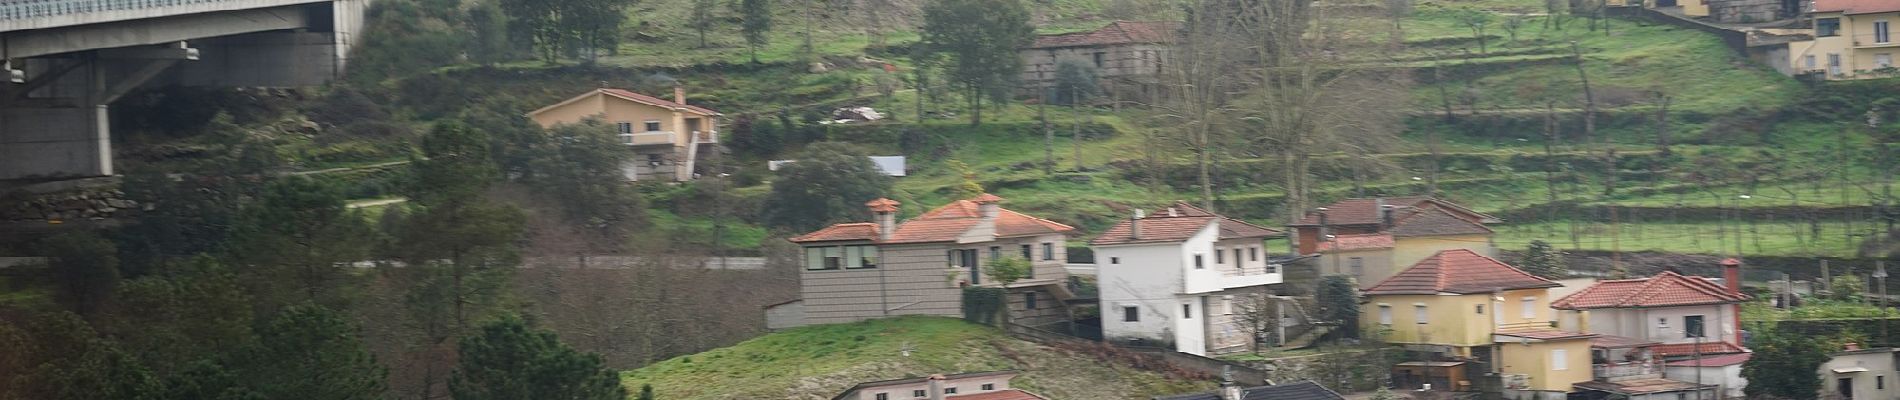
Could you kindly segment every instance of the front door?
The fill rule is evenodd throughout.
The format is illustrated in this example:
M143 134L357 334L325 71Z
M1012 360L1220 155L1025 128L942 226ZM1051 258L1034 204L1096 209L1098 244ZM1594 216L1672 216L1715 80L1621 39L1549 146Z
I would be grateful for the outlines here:
M1841 400L1853 400L1853 389L1852 378L1839 378L1837 381L1837 390L1839 394Z
M951 251L957 255L956 258L960 267L966 269L969 276L970 285L976 285L981 284L982 277L978 266L977 253L977 249L960 249Z

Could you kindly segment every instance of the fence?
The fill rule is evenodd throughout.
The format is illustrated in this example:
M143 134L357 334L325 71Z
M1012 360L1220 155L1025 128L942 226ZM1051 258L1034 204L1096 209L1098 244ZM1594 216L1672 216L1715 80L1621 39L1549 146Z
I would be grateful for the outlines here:
M164 7L219 2L227 0L30 0L0 3L0 20L24 19L73 14Z

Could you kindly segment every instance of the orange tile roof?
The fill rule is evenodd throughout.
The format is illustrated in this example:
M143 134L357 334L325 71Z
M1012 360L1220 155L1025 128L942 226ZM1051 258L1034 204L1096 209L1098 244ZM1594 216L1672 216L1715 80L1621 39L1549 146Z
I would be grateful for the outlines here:
M1400 207L1394 210L1394 219L1398 220L1420 211L1436 208L1478 223L1489 223L1500 222L1497 218L1481 213L1451 202L1427 196L1402 196L1379 198L1349 198L1327 205L1327 225L1375 225L1383 222L1379 210L1379 204ZM1318 213L1314 210L1290 226L1319 226Z
M965 395L949 396L944 399L948 400L1048 400L1044 397L1037 395L1018 389L1008 389L997 391Z
M1109 245L1143 243L1177 242L1185 240L1211 223L1219 221L1220 232L1218 239L1262 238L1281 235L1283 232L1215 214L1183 202L1177 202L1168 207L1174 214L1158 212L1143 218L1140 223L1141 235L1139 239L1135 238L1131 228L1134 224L1128 219L1122 220L1091 241L1090 245Z
M862 223L845 223L837 224L812 232L790 238L791 242L810 242L833 241L864 240L875 240L878 236L878 226L874 223L864 222Z
M722 115L721 113L707 108L689 104L684 104L634 92L622 89L600 89L600 92L633 101L656 106L668 108L682 108L697 113L707 115Z
M1319 251L1332 251L1336 248L1341 251L1347 251L1377 249L1387 249L1395 247L1395 242L1392 235L1375 233L1371 234L1335 235L1332 240L1320 242L1318 246Z
M1364 294L1373 295L1454 293L1459 294L1488 293L1494 290L1506 290L1557 287L1561 285L1552 281L1529 274L1509 265L1466 249L1443 250L1366 289Z
M876 240L879 234L875 224L862 222L856 223L838 224L789 239L793 242L809 242L843 240L875 240L879 243L918 243L954 241L979 224L982 220L979 203L971 200L958 200L899 224L890 235L890 239ZM999 238L1054 234L1069 234L1075 231L1073 227L1045 219L1035 217L999 207L999 211L995 223L995 237ZM987 201L1001 201L1001 198L994 198Z
M1171 43L1181 26L1178 22L1164 21L1116 21L1099 29L1090 31L1038 36L1029 48L1052 48L1128 44Z
M1736 303L1748 300L1748 295L1735 292L1701 277L1686 276L1670 271L1665 271L1652 277L1644 278L1601 281L1552 303L1551 308L1570 310L1683 306Z
M1812 5L1813 12L1840 12L1851 15L1856 14L1862 14L1892 12L1900 11L1900 1L1888 0L1813 0Z
M1697 346L1693 343L1683 343L1679 344L1667 344L1649 347L1654 354L1664 357L1675 356L1684 356L1696 354L1695 350ZM1741 353L1747 351L1731 343L1720 341L1706 341L1701 344L1701 354L1705 355Z

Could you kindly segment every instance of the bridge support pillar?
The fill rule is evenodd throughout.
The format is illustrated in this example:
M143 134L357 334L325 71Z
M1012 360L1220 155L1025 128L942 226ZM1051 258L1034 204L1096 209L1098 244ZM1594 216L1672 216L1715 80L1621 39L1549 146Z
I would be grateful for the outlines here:
M0 180L77 178L114 175L108 105L123 95L185 59L196 57L183 46L143 51L94 52L69 60L49 61L32 66L44 72L27 82L0 92ZM107 76L119 77L108 82Z

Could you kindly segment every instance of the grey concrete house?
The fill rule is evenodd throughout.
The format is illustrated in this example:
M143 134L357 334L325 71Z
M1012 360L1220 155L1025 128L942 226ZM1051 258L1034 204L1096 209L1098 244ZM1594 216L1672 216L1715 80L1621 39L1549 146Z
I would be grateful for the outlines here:
M801 275L801 299L767 307L768 328L777 329L813 324L839 323L901 315L962 316L962 288L970 285L1007 288L1009 322L1037 326L1068 321L1068 310L1063 301L1074 296L1067 291L1066 241L1076 230L1067 225L1001 208L1002 197L985 194L932 210L900 224L896 220L899 202L880 198L866 204L877 220L870 222L841 223L789 239L804 248L805 258ZM1002 258L1024 258L1033 265L1031 276L1005 285L992 281L988 266Z

